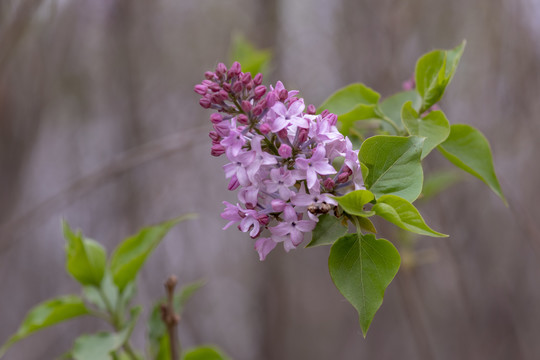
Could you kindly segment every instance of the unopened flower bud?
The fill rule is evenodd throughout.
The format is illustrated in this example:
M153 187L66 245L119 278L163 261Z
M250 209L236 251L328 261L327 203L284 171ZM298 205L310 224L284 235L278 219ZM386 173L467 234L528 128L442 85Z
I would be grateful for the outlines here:
M247 72L248 73L244 73L241 77L241 82L245 85L249 84L251 81L252 80L251 73Z
M246 125L250 122L249 121L248 117L244 114L241 114L237 116L237 122L241 124Z
M285 101L288 97L288 91L286 89L282 89L279 93L279 100L281 101Z
M228 185L228 190L232 191L237 189L240 185L240 184L236 176L237 175L233 175Z
M255 92L255 96L257 99L262 97L266 92L267 90L265 86L264 85L260 85L256 87L254 91ZM201 95L203 95L202 93Z
M286 128L285 128L281 130L277 133L279 137L283 138L281 139L286 139L288 135Z
M252 106L252 105L249 101L245 100L243 100L241 104L242 109L246 112L249 112L251 110Z
M221 138L216 131L210 131L209 133L209 137L213 140L211 141L217 141L221 140Z
M223 83L222 86L223 90L227 91L225 92L230 92L231 90L231 84L229 83Z
M262 73L258 73L253 79L254 84L257 86L261 85L262 83L263 77Z
M204 75L207 80L213 80L215 77L216 76L214 72L208 71L204 73Z
M202 107L207 109L211 107L212 102L208 97L204 97L199 100L199 103Z
M237 81L231 86L231 90L235 93L239 93L241 92L243 88L243 84L239 81Z
M264 214L258 214L257 216L257 220L258 220L260 224L264 225L268 225L270 219L269 219L268 215Z
M307 140L309 132L309 130L304 128L299 128L298 131L298 142L299 144L303 143Z
M263 113L263 109L264 107L259 104L255 106L252 110L253 115L258 116L262 114Z
M314 105L313 104L309 104L307 108L307 111L306 111L308 114L313 115L316 113L316 109Z
M211 155L216 157L221 155L225 153L226 150L224 146L220 144L216 144L211 147Z
M216 93L212 95L211 98L212 103L217 104L222 104L224 99L222 97L219 93Z
M227 70L227 68L224 63L219 63L217 66L216 71L216 75L220 76L226 74Z
M322 114L320 114L323 119L325 117L330 113L329 110L325 109L325 110L320 113Z
M206 94L208 89L207 86L201 84L197 84L196 86L195 84L194 90L197 94L204 95Z
M289 145L285 144L282 144L279 148L278 152L281 157L285 159L291 157L292 153L292 149Z
M267 106L270 107L271 107L276 103L278 99L276 94L274 93L276 92L270 92L266 97Z
M274 199L271 201L271 205L272 209L276 212L280 212L283 211L286 205L286 204L283 200L279 199Z
M337 123L338 117L337 115L332 113L333 114L329 114L328 118L327 116L328 121L331 126L335 126Z
M239 62L235 61L231 66L228 73L228 77L231 78L240 74L241 70L241 66Z
M218 93L223 100L224 100L228 99L229 95L228 94L225 90L220 90Z
M217 124L224 120L221 114L217 113L213 113L210 117L210 119L213 124Z
M212 90L214 92L219 92L221 90L221 86L220 85L216 83L213 83L208 86L210 90Z
M266 123L264 123L260 125L259 129L261 132L261 133L266 135L267 134L271 131L270 125Z
M214 124L214 126L213 126L218 135L222 137L226 137L228 136L230 132L230 128L228 123L224 121L218 124Z
M335 183L333 179L329 177L324 180L323 184L326 189L331 190L335 187Z

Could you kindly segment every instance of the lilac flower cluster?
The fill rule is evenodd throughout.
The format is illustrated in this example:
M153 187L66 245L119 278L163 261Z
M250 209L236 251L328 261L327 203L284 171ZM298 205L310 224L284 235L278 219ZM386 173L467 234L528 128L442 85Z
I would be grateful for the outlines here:
M318 215L332 211L338 203L329 195L341 195L353 190L364 188L357 150L353 150L350 140L342 135L336 128L337 116L327 111L317 115L314 105L305 106L304 99L297 97L298 91L288 91L279 80L274 88L262 85L262 73L254 77L248 72L242 73L240 63L236 62L228 69L221 62L214 72L206 72L204 80L193 89L202 96L199 103L202 107L218 110L209 117L215 129L208 134L212 140L211 154L215 156L225 155L230 162L223 167L226 178L230 179L228 190L239 189L237 205L226 202L222 217L229 221L225 228L237 223L239 229L256 239L255 247L262 261L278 242L282 242L286 251L296 248L304 240L304 234L313 230L318 222ZM260 236L266 228L269 232L268 236Z

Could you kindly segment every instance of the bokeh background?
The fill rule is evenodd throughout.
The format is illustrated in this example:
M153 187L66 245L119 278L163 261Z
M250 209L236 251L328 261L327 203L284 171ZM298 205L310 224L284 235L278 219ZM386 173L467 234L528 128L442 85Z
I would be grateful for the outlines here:
M175 273L183 284L204 277L208 282L188 306L179 329L184 346L215 342L236 360L343 359L540 359L540 255L538 139L540 135L540 0L275 0L0 0L0 343L13 333L29 308L52 296L80 291L64 271L64 245L59 225L62 216L88 236L104 242L109 250L143 225L155 223L190 211L201 214L197 220L182 223L163 241L140 276L138 300L147 307L163 293L163 280ZM283 80L288 88L300 89L307 103L320 104L333 90L359 80L387 95L398 91L412 73L418 56L435 48L452 48L466 38L468 43L461 65L441 105L452 123L466 122L480 129L491 142L496 170L510 205L508 209L482 182L468 175L447 191L420 206L431 226L452 236L448 239L422 238L394 243L406 254L403 265L371 327L367 339L362 338L355 311L334 288L327 270L328 248L300 249L287 254L279 248L260 264L251 239L232 228L222 232L222 200L234 201L221 171L224 159L209 156L209 112L200 108L192 86L220 61L228 62L231 37L237 31L257 46L274 50L269 81ZM14 346L6 356L8 360L52 359L70 348L79 331L93 332L106 329L99 321L80 319L49 329ZM440 155L429 158L426 172L451 167ZM143 320L135 331L135 346L144 348ZM396 241L400 237L393 227L381 227L381 234Z

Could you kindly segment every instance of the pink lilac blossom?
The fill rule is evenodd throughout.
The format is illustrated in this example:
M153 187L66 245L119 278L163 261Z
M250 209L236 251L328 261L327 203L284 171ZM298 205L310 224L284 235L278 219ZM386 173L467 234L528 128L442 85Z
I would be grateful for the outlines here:
M364 187L358 155L358 150L354 150L350 141L339 132L336 126L337 116L325 110L317 115L314 105L306 105L296 90L289 92L279 80L275 86L262 86L262 74L257 74L253 79L250 73L242 73L240 63L236 62L228 69L220 62L214 72L205 72L205 79L194 87L194 91L201 96L200 106L218 111L209 117L214 129L209 134L212 141L211 152L213 156L226 156L229 163L223 166L226 178L230 179L228 190L238 190L238 201L236 205L226 202L222 218L229 221L224 229L236 224L240 231L248 233L255 240L255 249L262 261L281 241L287 252L299 246L304 241L304 234L311 232L317 224L319 215L333 211L338 204L331 196L339 196Z

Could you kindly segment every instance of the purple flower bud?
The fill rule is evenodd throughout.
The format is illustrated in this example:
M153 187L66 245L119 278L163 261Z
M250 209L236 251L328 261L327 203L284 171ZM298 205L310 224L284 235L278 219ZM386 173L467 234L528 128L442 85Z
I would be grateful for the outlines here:
M251 80L249 83L245 85L246 89L249 91L251 91L254 86L253 82Z
M245 100L243 100L241 104L242 109L246 112L249 112L251 110L252 106L252 105L249 101Z
M285 101L288 97L288 91L286 89L282 89L279 93L279 100L281 101Z
M333 179L329 177L324 180L323 184L326 189L331 190L335 187L335 183Z
M212 84L208 86L213 92L217 92L221 90L221 86L220 85L216 83L212 83Z
M337 124L338 116L335 114L331 113L327 118L329 123L331 126L335 126Z
M286 139L288 135L286 128L285 128L281 130L277 133L279 137L283 138L281 139Z
M258 86L262 84L263 77L262 73L258 73L254 78L253 80L255 85Z
M225 153L226 150L224 146L220 144L216 144L211 147L211 155L216 157L221 155Z
M217 124L224 120L221 114L217 113L213 113L210 117L210 119L213 124Z
M218 93L216 93L212 95L211 98L212 103L216 104L220 104L223 103L223 99L221 95Z
M223 90L227 91L225 92L230 92L231 90L231 84L229 83L223 83L222 86Z
M204 75L207 80L213 80L215 77L216 76L214 72L208 71L204 73Z
M324 112L323 110L321 114L320 114L323 119L325 117L330 113L329 110L325 109Z
M229 95L228 94L225 90L221 90L220 89L219 94L223 100L228 99Z
M343 183L347 182L348 178L349 178L349 174L347 173L341 173L337 178L337 182L339 183Z
M306 111L308 114L313 115L316 113L316 109L314 105L313 104L309 104L307 108L307 111Z
M298 142L299 144L303 143L307 140L308 136L309 130L304 128L299 128L298 133Z
M199 103L202 107L207 109L211 107L211 105L212 101L207 97L204 97L199 100Z
M264 107L260 105L262 104L257 104L252 110L253 115L258 116L262 114L264 110L263 111Z
M220 76L226 74L227 70L227 68L224 63L219 63L217 66L216 71L216 75Z
M249 121L248 117L244 114L240 114L239 116L238 114L237 121L241 124L246 125L250 122Z
M222 137L226 137L228 136L230 132L230 128L228 122L224 121L218 124L214 124L214 126L213 126L218 135Z
M258 99L262 97L266 92L267 90L265 86L264 85L260 85L256 87L254 91L255 93L255 97ZM201 95L203 95L202 93Z
M208 87L214 84L215 84L215 82L210 80L205 79L205 80L202 81L201 84L206 86Z
M266 98L267 105L269 108L273 106L277 102L278 98L275 92L271 92L266 96L265 100Z
M240 93L243 89L243 85L240 81L236 81L231 87L231 90L235 93Z
M228 190L232 191L236 189L240 186L240 184L236 176L234 175L233 175L228 185Z
M208 89L207 86L201 84L197 84L196 86L195 84L194 90L197 94L204 95L206 94Z
M268 216L269 215L263 214L258 214L257 217L258 222L262 225L268 225L270 220Z
M245 85L249 84L251 81L252 80L251 73L247 72L249 73L244 73L241 77L241 82Z
M209 133L209 137L213 140L211 141L218 141L222 138L218 135L218 133L214 131L210 131Z
M273 199L271 202L271 206L274 211L278 212L282 212L284 209L286 205L285 201L284 201L280 199Z
M289 145L285 144L282 144L279 148L278 152L281 157L285 159L291 157L292 153L292 149Z
M260 125L259 129L261 132L261 133L266 135L267 134L271 131L270 125L266 123L264 123Z
M238 76L241 72L241 66L239 62L235 61L231 66L228 72L228 77L231 78L235 76Z

